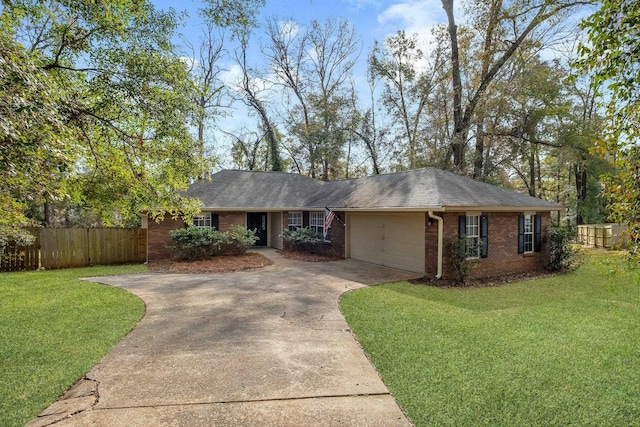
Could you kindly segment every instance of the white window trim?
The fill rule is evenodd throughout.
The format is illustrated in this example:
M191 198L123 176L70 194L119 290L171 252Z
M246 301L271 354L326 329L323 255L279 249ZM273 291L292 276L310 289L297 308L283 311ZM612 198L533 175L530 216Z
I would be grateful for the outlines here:
M290 211L292 212L288 212L288 229L291 230L291 227L295 227L295 229L304 227L303 226L303 215L301 211ZM296 221L291 221L294 219Z
M314 229L318 233L324 235L324 212L322 211L319 212L313 211L309 213L309 228Z
M475 239L476 243L475 247L476 251L475 255L470 256L469 251L467 245L467 259L479 259L481 254L481 249L480 245L481 241L480 234L481 219L479 213L471 212L466 213L466 224L465 235L467 240L466 245L470 239ZM473 225L477 230L477 234L473 234L469 233L470 222L470 218L476 218L475 224Z
M194 215L192 219L193 223L193 227L198 228L211 228L212 226L212 217L210 212L205 212L198 214Z
M524 254L529 254L534 252L535 246L534 238L535 236L535 225L534 214L526 213L524 215L524 221L523 244ZM527 231L527 220L529 220L529 231ZM530 236L528 241L527 236Z

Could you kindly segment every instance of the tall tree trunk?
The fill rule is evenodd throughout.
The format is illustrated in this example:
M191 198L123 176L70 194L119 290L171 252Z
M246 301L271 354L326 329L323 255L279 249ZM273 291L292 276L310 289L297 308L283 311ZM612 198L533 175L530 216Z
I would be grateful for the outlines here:
M582 208L584 204L587 197L587 171L584 163L576 163L574 166L574 173L576 189L577 200L577 204L576 225L580 225L584 224L584 217L582 213Z
M42 224L46 227L53 227L54 216L53 213L53 206L49 201L49 200L45 198L44 207L43 205L44 215L44 224Z
M485 147L484 142L485 135L484 130L483 121L481 118L476 125L476 145L475 150L474 165L473 178L479 180L483 180L484 176L484 151Z
M536 167L535 156L534 151L532 146L528 156L529 170L529 195L536 198Z
M451 144L453 155L453 161L455 169L460 173L464 165L464 150L466 143L467 129L463 122L462 97L462 88L459 58L459 51L457 35L457 26L455 22L453 0L442 0L442 4L448 19L448 28L451 44L451 55L452 77L453 94L454 132Z
M197 139L199 158L204 167L205 161L205 144L204 140L205 118L203 102L202 98L199 107L203 109L198 117L197 130ZM207 170L203 167L199 174L198 179L203 181L207 179Z

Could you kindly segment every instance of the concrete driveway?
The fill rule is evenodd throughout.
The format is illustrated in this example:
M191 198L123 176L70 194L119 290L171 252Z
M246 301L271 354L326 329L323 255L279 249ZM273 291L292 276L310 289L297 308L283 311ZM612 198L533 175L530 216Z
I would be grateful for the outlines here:
M144 299L147 307L145 316L132 332L112 350L66 395L31 422L30 426L54 425L59 426L405 426L411 426L353 337L338 307L338 298L346 291L377 283L412 278L415 274L377 267L351 260L322 263L308 263L283 259L272 250L262 250L275 264L259 271L204 275L148 274L96 278L91 280L124 288Z

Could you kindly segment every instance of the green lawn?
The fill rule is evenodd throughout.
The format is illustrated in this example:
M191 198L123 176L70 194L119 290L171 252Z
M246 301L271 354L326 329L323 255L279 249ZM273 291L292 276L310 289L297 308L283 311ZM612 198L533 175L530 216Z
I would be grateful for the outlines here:
M116 344L144 315L144 304L140 299L120 289L79 280L80 277L147 272L146 265L127 266L101 267L35 272L7 273L0 274L0 425L5 426L23 426L78 380Z
M619 254L589 251L584 264L578 271L565 275L515 283L492 288L444 289L402 282L360 289L343 296L341 307L351 327L391 392L416 426L568 426L640 426L640 268L631 269Z

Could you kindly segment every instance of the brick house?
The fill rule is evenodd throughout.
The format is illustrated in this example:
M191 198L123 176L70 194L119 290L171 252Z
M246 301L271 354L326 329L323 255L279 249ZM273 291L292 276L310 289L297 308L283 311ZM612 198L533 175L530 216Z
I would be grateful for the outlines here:
M258 245L283 249L282 230L308 226L323 234L325 230L325 215L332 211L335 216L328 226L326 244L331 251L348 258L423 274L427 277L452 278L453 273L446 247L448 241L465 236L467 257L476 259L470 276L478 278L525 272L541 269L543 265L541 250L546 228L551 222L550 213L563 208L559 205L434 168L414 170L339 181L323 182L296 174L269 172L226 170L213 174L210 181L192 184L186 194L203 202L202 212L194 218L194 226L215 228L224 231L232 225L244 225L257 231ZM142 221L148 228L149 259L169 257L167 245L170 230L186 226L182 221L167 218L162 222Z

